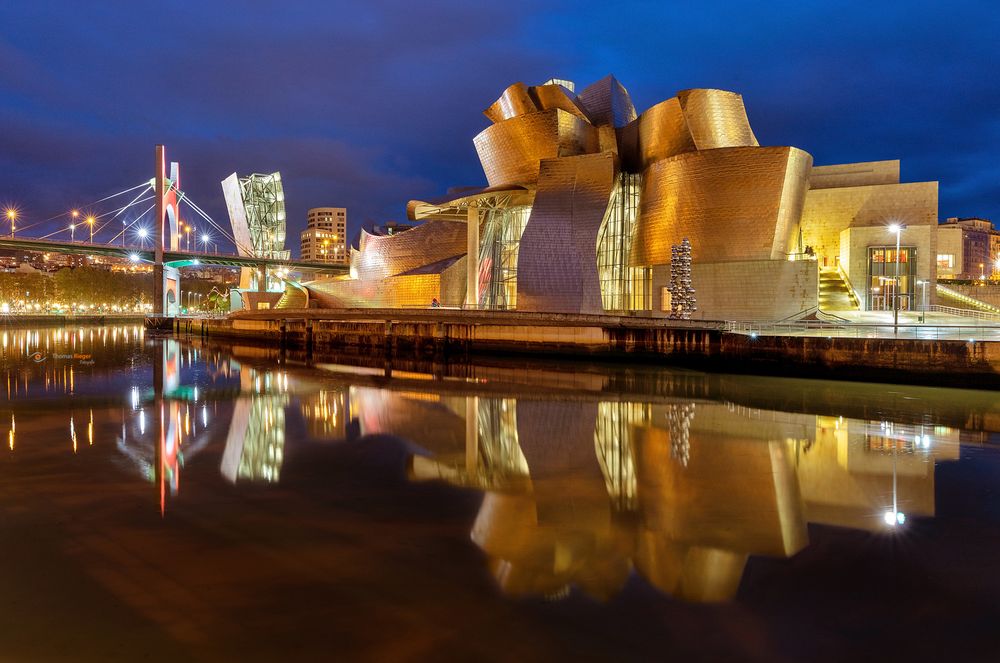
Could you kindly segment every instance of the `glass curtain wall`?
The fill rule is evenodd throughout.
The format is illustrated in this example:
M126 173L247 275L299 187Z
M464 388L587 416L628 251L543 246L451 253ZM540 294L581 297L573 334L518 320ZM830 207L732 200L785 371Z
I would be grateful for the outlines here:
M493 208L485 212L480 234L479 279L479 305L480 309L511 310L516 309L518 251L520 239L530 215L531 207L522 206L509 208Z
M883 247L869 247L868 252L868 277L867 310L880 310L891 311L894 307L894 301L898 298L900 310L914 310L914 290L916 270L916 250L912 247L904 247L900 248L898 288L896 276L896 250L894 245Z
M620 173L612 199L598 235L597 250L598 268L603 306L606 311L651 311L651 268L629 266L629 255L637 226L638 211L641 187L641 174Z

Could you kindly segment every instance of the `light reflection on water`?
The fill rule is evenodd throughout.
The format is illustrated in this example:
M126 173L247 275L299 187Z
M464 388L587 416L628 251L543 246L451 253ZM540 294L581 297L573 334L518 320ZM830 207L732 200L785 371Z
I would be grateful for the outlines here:
M466 526L470 542L481 551L496 587L506 596L564 600L578 592L603 602L620 594L634 577L668 596L698 603L736 599L750 559L789 559L810 546L810 526L835 526L892 540L936 513L935 473L960 458L962 448L991 449L989 434L1000 419L1000 407L988 393L704 375L636 368L620 371L560 367L541 370L483 365L452 374L319 364L274 363L266 352L146 338L140 326L89 329L8 331L3 333L3 363L8 387L0 421L9 422L7 458L54 452L69 469L93 456L87 471L111 475L124 471L128 482L149 485L146 513L163 520L195 490L186 483L189 473L198 487L215 481L233 490L248 486L296 489L300 478L286 472L285 460L298 449L389 437L406 441L406 480L474 490L483 496Z

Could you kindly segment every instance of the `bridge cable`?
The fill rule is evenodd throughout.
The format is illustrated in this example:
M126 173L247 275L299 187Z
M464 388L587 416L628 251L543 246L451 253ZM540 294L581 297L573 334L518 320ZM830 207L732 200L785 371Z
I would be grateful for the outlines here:
M149 186L149 181L143 183L110 195L88 204L80 206L76 209L92 207L100 203L123 194L133 191L136 189ZM24 231L33 227L44 224L62 217L71 215L72 210L57 214L46 219L40 220L18 228L18 230Z
M242 249L252 256L253 254L253 247L248 247L237 241L234 235L230 234L216 222L186 195L182 193L184 200L203 218L223 235L223 237L231 241L238 250Z

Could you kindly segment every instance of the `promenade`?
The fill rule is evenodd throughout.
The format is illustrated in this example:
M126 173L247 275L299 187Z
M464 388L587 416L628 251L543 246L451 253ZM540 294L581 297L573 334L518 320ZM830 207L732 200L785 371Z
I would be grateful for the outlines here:
M311 309L237 313L225 318L181 318L161 320L161 327L181 335L242 341L311 356L352 353L385 358L418 357L440 362L464 361L472 354L650 362L711 371L940 385L1000 389L1000 325L930 316L924 324L901 320L898 328L879 318L858 323L809 321L778 323L679 321L639 317L425 309Z

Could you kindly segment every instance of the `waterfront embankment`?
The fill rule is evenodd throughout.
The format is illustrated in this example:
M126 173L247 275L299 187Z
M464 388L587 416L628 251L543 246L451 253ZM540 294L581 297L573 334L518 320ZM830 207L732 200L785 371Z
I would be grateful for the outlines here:
M250 313L221 318L177 318L162 326L177 334L233 340L319 355L351 353L392 357L418 356L441 361L460 361L474 354L505 355L511 354L657 363L713 371L1000 389L1000 342L964 339L937 339L800 335L759 335L727 331L723 323L654 320L636 317L441 310L356 310Z
M101 326L111 324L142 324L145 316L141 313L131 314L119 314L69 315L41 314L35 315L16 314L0 315L0 326L7 328L16 328L20 329L29 328L70 327L93 326Z

